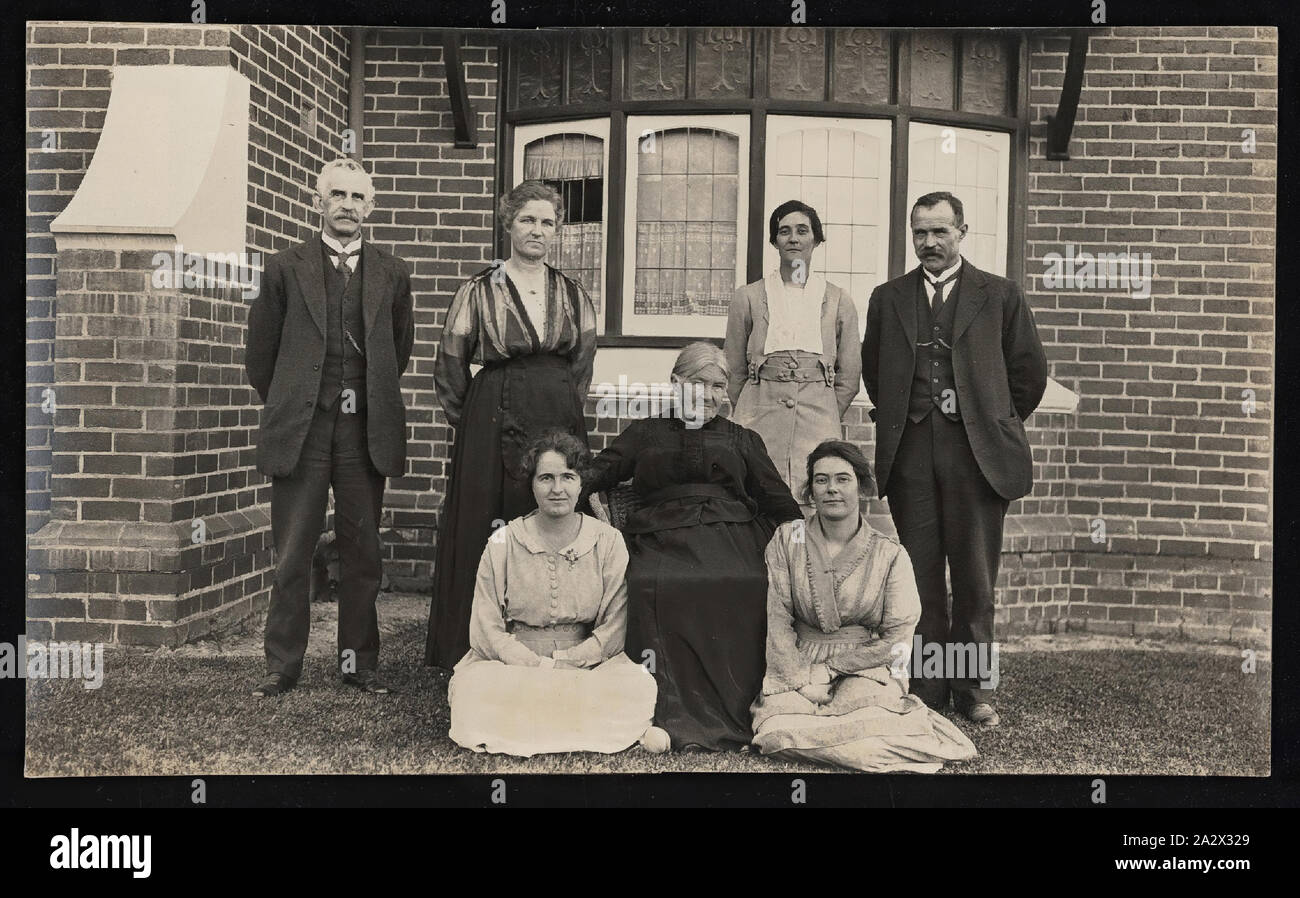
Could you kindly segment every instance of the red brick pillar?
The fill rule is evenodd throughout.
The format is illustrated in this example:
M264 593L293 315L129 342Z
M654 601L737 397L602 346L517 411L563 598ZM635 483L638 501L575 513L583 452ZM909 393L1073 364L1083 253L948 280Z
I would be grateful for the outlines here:
M119 65L111 70L111 93L101 135L76 192L49 228L56 238L53 373L47 396L52 419L49 520L28 541L28 635L36 638L174 645L245 619L267 603L271 554L264 480L254 473L253 438L259 418L243 373L242 350L248 301L260 276L260 258L243 256L248 218L250 81L225 65ZM228 257L236 269L191 263Z
M257 475L251 471L257 414L242 372L242 325L247 304L238 286L175 289L154 287L154 250L62 249L57 257L59 294L56 324L51 519L29 542L28 636L90 641L172 645L231 626L266 606L272 558L267 507L256 503Z

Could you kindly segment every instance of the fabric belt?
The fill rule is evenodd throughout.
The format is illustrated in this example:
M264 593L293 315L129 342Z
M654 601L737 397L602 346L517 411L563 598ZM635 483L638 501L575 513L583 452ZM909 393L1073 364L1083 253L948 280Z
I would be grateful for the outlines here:
M483 364L483 370L493 370L503 368L537 368L560 367L567 368L570 364L569 359L554 353L532 354L516 356L504 359L490 361Z
M864 645L873 641L875 635L863 625L844 625L835 631L828 633L823 632L820 628L809 625L798 619L794 620L796 635L799 642L807 643Z
M692 497L715 498L738 500L733 491L719 484L678 484L665 487L643 496L644 505L653 505L676 499Z
M530 650L549 657L554 648L564 649L575 646L586 640L590 633L590 626L582 623L568 623L537 627L515 621L511 630L512 634Z
M834 369L829 367L816 355L796 350L797 354L773 355L765 357L763 362L755 368L751 364L750 381L755 383L760 380L797 383L823 382L829 386L834 386Z
M520 633L554 635L558 634L569 635L579 635L584 639L589 633L590 626L581 622L565 623L543 626L532 626L516 621L514 633L517 637Z
M798 368L792 369L786 366L778 366L764 365L757 373L758 379L768 381L791 382L825 382L825 376L819 365L815 368Z

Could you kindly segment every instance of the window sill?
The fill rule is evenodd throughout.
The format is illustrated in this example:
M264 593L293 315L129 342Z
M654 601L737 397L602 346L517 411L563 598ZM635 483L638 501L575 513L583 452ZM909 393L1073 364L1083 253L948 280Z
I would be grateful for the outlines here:
M610 395L609 390L614 390L613 395L621 396L631 384L667 384L679 349L656 347L611 347L599 349L594 360L594 371L590 395L597 398ZM1036 413L1073 413L1078 406L1079 396L1049 376L1047 387ZM871 404L864 390L860 390L853 404L870 409ZM598 391L599 385L606 385L603 390Z

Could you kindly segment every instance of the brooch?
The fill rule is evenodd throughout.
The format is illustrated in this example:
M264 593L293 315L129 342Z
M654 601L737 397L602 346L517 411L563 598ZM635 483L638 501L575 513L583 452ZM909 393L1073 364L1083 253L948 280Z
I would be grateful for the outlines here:
M579 556L571 546L565 552L561 553L561 557L565 559L569 564L571 570L576 564Z

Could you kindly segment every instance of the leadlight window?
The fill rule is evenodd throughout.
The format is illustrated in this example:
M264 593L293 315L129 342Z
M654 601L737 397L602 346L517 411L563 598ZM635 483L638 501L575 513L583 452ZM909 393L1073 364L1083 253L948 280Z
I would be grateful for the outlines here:
M1026 50L1020 33L1000 30L920 31L864 28L638 28L535 32L510 39L504 57L500 138L515 154L510 186L528 171L545 173L567 196L574 235L557 244L555 262L581 279L601 305L604 345L666 349L699 337L721 337L733 288L760 277L777 263L767 243L767 216L784 199L801 198L819 210L829 238L813 259L830 280L849 290L862 312L874 286L915 266L906 221L912 199L929 190L950 189L964 200L970 231L963 250L974 263L996 273L1018 273L1023 266L1023 187L1028 121ZM639 141L653 134L657 155L643 153ZM599 231L599 259L591 258Z
M722 336L729 304L746 272L736 236L744 228L748 191L748 120L745 116L628 117L627 139L628 215L625 232L631 245L626 256L632 270L624 308L624 321L632 333L671 336Z
M1009 134L915 123L910 130L909 158L908 209L920 195L939 190L950 191L962 201L968 232L962 243L962 252L976 267L1000 275L1006 274L1008 232L1007 221L1010 157Z
M813 253L812 269L823 273L829 282L848 290L858 307L860 324L865 325L866 302L874 286L887 278L890 218L890 166L891 124L886 120L858 120L817 117L769 116L765 215L785 200L798 199L818 210L827 240ZM767 242L764 252L764 272L774 269L779 263L775 249Z
M517 157L514 183L524 180L540 180L559 190L565 206L565 219L546 261L582 283L590 295L603 328L605 274L607 183L606 176L608 121L598 120L550 126L521 126L516 135Z

